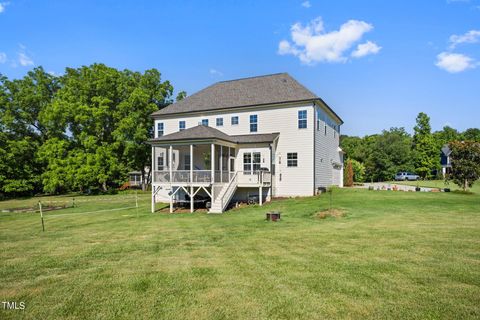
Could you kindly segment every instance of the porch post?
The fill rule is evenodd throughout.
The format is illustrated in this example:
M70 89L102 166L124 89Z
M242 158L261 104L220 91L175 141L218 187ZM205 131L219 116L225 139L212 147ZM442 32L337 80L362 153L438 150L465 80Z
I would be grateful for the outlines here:
M172 172L172 166L173 160L172 162L172 157L173 149L171 144L169 147L169 164L170 190L171 193L170 198L170 213L173 213L173 192L172 179L173 181Z
M193 144L190 144L190 183L193 183Z
M263 189L260 185L259 190L259 205L262 206L263 204Z
M155 148L152 144L152 156L151 171L152 187L151 212L154 213L155 211L155 190L154 181L155 173L154 175L155 169Z
M193 194L194 190L193 185L193 144L190 144L190 210L192 214L194 211L194 199Z
M215 177L215 145L213 142L211 145L211 186L212 184L211 193L211 201L213 205L214 195L214 190L213 186Z
M151 206L151 212L154 213L155 211L155 187L156 186L152 185L152 191Z
M224 183L223 182L223 147L221 144L220 149L220 159L219 163L220 175L220 182Z

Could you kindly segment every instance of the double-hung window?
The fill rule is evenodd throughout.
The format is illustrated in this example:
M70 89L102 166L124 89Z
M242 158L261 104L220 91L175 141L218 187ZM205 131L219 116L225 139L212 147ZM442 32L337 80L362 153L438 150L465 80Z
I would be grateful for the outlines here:
M158 123L157 126L157 137L160 137L164 135L164 123Z
M231 125L237 125L239 124L239 120L238 116L232 116L231 119Z
M160 152L159 156L157 158L157 170L161 171L164 170L165 163L165 159L164 154L163 152Z
M260 170L261 166L261 153L259 152L245 152L243 156L243 165L244 173L247 174L251 174Z
M250 115L250 132L257 132L258 130L258 116L256 115Z
M307 110L299 110L298 113L298 127L299 129L303 129L307 128Z
M185 130L186 124L185 126L185 121L179 121L179 131L181 131Z
M216 126L223 126L223 118L216 118Z
M201 124L204 126L208 126L209 124L209 123L208 119L202 119Z
M287 153L287 167L297 167L298 165L298 154L296 153Z

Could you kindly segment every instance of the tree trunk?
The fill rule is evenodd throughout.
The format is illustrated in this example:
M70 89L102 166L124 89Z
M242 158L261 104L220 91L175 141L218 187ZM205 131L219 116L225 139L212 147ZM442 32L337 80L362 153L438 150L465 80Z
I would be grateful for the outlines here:
M464 179L464 185L463 190L466 191L468 186L468 180L466 179Z
M102 184L102 189L105 193L107 191L107 187L106 182L105 180Z

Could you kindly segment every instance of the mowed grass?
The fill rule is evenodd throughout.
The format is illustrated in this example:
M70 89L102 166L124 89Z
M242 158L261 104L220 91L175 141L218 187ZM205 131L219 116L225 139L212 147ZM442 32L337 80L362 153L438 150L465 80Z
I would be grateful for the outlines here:
M79 213L132 206L132 198L124 195L110 196L111 201L100 200L106 196L90 197L76 208L46 213L46 232L42 233L39 214L0 213L1 262L0 275L0 298L4 301L25 301L25 311L0 310L0 319L293 319L376 318L403 319L475 319L480 317L480 194L424 193L344 189L333 192L333 207L345 211L345 217L320 219L315 218L316 212L328 209L328 195L275 201L262 207L255 206L232 210L222 215L149 213L149 198L143 197L137 214L135 209L94 213ZM281 210L282 222L265 222L265 212L269 210Z

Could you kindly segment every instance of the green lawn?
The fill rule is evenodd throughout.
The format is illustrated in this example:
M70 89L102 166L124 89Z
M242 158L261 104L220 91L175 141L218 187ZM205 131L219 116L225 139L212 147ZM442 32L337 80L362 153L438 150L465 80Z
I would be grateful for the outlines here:
M0 213L1 260L0 275L0 298L4 301L25 301L25 311L0 310L0 319L285 319L375 318L404 319L480 319L480 194L426 193L342 189L334 191L334 207L346 211L346 217L320 219L314 218L315 213L328 207L328 196L275 201L263 207L250 207L234 210L222 215L149 213L149 196L141 193L138 214L135 209L80 213L134 206L131 195L84 197L88 201L78 202L78 207L46 213L46 232L42 233L39 215L30 213ZM282 222L264 222L265 211L273 209L282 211ZM4 208L23 203L7 201L0 204Z

